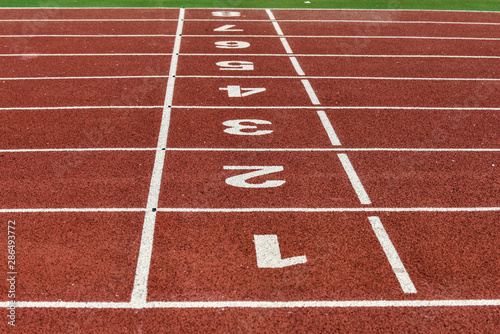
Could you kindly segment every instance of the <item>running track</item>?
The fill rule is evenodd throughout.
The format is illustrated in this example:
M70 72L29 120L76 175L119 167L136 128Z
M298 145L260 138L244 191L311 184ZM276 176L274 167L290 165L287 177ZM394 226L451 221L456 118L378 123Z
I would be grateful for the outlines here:
M500 327L499 240L500 182L498 173L500 142L500 14L482 12L327 10L89 9L1 9L0 14L0 148L2 255L8 257L8 221L15 221L15 298L9 298L9 284L2 285L0 306L7 308L15 300L16 329L20 332L85 333L108 331L117 333L186 332L493 332ZM10 271L5 259L0 266L6 277ZM12 330L3 316L0 328Z

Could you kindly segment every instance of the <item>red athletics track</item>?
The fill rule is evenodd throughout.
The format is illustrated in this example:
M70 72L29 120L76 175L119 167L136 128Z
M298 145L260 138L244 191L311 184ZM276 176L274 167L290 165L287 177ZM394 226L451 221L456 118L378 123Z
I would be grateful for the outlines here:
M10 281L0 289L0 304L6 312L0 326L4 332L74 333L111 332L123 333L190 332L252 333L397 332L493 332L500 327L498 269L499 197L499 79L497 74L500 13L420 11L205 9L1 9L0 21L3 43L0 52L0 176L0 215L5 237L1 242L4 259L14 255L15 263L3 261L0 267Z

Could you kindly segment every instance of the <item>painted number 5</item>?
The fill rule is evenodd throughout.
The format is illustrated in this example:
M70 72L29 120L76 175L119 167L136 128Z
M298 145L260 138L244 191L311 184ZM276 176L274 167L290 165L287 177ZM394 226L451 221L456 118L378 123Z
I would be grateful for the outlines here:
M223 132L234 135L241 135L252 136L265 135L269 134L273 132L273 130L254 130L258 128L256 125L246 125L241 123L263 124L268 125L273 123L265 120L251 119L239 119L237 120L229 120L222 123L223 125L227 127Z
M267 180L261 183L248 183L247 180L256 177L274 173L283 171L284 170L283 166L223 166L223 170L254 170L254 171L241 174L227 178L225 181L227 184L235 187L246 188L267 188L278 187L284 184L287 181L281 180Z

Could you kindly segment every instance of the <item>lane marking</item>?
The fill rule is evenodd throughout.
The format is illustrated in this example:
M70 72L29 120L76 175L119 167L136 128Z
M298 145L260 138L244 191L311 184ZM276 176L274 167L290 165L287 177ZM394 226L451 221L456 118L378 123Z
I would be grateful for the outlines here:
M281 41L284 48L287 54L293 54L293 52L291 48L286 39L286 38L281 37L280 40Z
M173 22L177 22L177 19L128 19L122 18L124 19L117 19L104 18L100 19L0 19L0 22L166 22L168 21ZM195 20L190 20L193 21Z
M392 269L398 280L404 293L418 293L396 250L381 221L378 216L370 216L368 218L375 234L390 264Z
M297 60L296 57L289 57L290 61L291 61L294 68L299 76L304 76L305 74Z
M133 290L131 296L131 304L141 308L146 303L147 297L147 287L153 247L154 232L156 217L156 210L158 203L166 151L160 149L167 146L168 133L169 129L171 113L171 107L173 99L175 80L183 26L183 21L185 12L184 8L180 8L175 41L170 65L169 74L165 96L162 119L158 139L154 165L150 185L141 239Z
M17 111L22 110L20 111L27 110L25 111L34 110L57 110L80 109L156 109L163 108L163 106L68 106L64 107L56 106L51 107L0 107L0 111Z
M500 23L494 22L479 22L441 21L405 21L383 20L351 20L329 19L322 19L318 20L310 19L278 19L277 22L289 22L312 23L318 23L316 22L325 23L371 23L394 24L421 24L426 25L430 24L447 25L447 24L454 25L491 25L493 26L500 25ZM268 20L262 19L235 19L230 21L245 22L268 22ZM216 19L187 19L184 21L195 21L220 22L226 21L228 20ZM10 21L9 19L4 21Z
M312 103L312 104L316 105L320 105L321 104L314 91L309 81L310 80L305 79L301 80L301 81L305 88Z
M321 106L322 109L343 110L451 110L462 111L467 110L471 111L475 110L480 111L498 111L500 108L496 107L407 107L397 106L393 107L383 106ZM57 106L47 107L0 107L0 111L18 111L41 110L57 110L80 109L154 109L163 108L163 106L149 106L71 106L61 107ZM190 106L172 105L172 108L185 109L285 109L318 109L318 107L308 106L198 106Z
M366 58L447 58L470 59L500 59L500 56L488 56L454 55L381 55L359 54L293 54L297 57L340 57L353 58L357 57ZM74 54L68 53L61 54L27 53L22 53L20 54L0 54L0 57L21 57L25 58L48 57L64 57L93 56L171 56L173 53L89 53L91 54L85 53ZM267 54L263 53L259 54L242 54L234 53L236 54L213 53L181 53L178 55L187 56L214 56L218 57L223 56L262 56L271 57L285 56L289 57L289 54Z
M499 41L500 38L492 37L463 37L441 36L404 36L382 35L284 35L277 22L273 22L278 33L278 35L183 35L183 37L199 38L204 37L237 37L260 38L275 38L279 37L286 38L315 38L346 39L418 39L441 40L463 40L486 41ZM173 35L150 35L153 36L160 36L173 37ZM24 37L36 37L41 35L27 35ZM129 36L134 37L134 35L122 35L125 37ZM11 35L14 37L18 37L20 35ZM67 35L60 35L61 37L65 37ZM47 35L47 37L51 37L53 35ZM110 37L119 35L109 35ZM140 36L148 36L146 35L137 35ZM101 36L100 34L95 37ZM78 35L74 36L78 38Z
M16 208L14 209L0 209L0 213L55 213L74 212L78 212L82 213L89 212L144 212L147 210L144 208Z
M334 129L328 117L325 112L325 111L321 110L317 110L317 113L325 130L326 131L332 145L335 146L340 146L341 144L340 140L336 134Z
M473 153L490 152L500 152L500 148L344 148L257 148L175 148L162 148L160 150L173 151L182 151L219 152L335 152L342 151L365 152L469 152ZM88 152L111 151L154 151L161 148L126 148L121 147L109 148L103 148L98 147L94 148L65 148L43 149L0 149L0 153L24 153L47 152ZM263 135L272 133L272 130L258 130L254 132L242 132L237 134L256 135ZM258 124L268 124L266 123L255 123Z
M216 301L172 302L147 302L140 306L131 303L121 302L62 302L64 301L43 302L16 301L15 308L53 308L78 309L82 308L89 309L127 309L160 308L164 309L173 308L314 308L318 307L331 308L353 308L376 307L454 307L480 306L484 307L493 306L500 306L500 299L458 299L456 300L355 300L337 301L333 300L301 301ZM12 306L10 302L0 302L0 307L5 308Z
M74 38L83 38L90 37L88 38L103 37L107 38L110 37L175 37L175 35L157 34L142 34L138 35L136 34L113 34L109 35L105 34L92 35L74 34L38 34L36 35L0 35L0 38L22 38L51 37Z
M347 155L345 154L338 154L338 158L339 158L344 169L356 193L361 204L367 205L372 203L362 184Z
M500 207L410 207L406 208L382 207L345 207L323 208L310 208L304 207L300 208L292 207L266 208L262 207L254 208L160 208L155 211L160 212L173 212L196 213L243 213L247 212L251 213L260 212L288 212L319 213L352 212L357 213L361 212L374 213L378 212L399 213L427 212L434 213L438 212L442 213L485 212L500 212ZM54 213L75 212L145 212L147 208L9 208L2 208L0 213L39 213L50 212Z
M61 77L10 77L0 78L0 81L24 80L67 80L88 79L127 79L150 78L168 78L168 75L149 75L145 76L143 75L133 76L125 75L123 76L83 76Z
M173 53L86 53L70 54L72 53L55 54L27 53L22 54L0 54L0 57L20 57L25 58L48 57L69 57L90 56L90 57L97 56L171 56Z
M385 110L454 110L461 111L465 110L494 111L500 110L500 107L415 107L393 106L324 106L323 104L322 109L343 110L364 110L362 109L371 110L378 110L376 109ZM195 109L316 109L319 107L307 106L186 106L176 105L172 108ZM0 108L0 110L5 109L13 109L11 108ZM23 110L27 108L19 108Z
M176 78L233 78L282 79L294 79L298 78L313 79L324 79L347 80L401 80L410 81L414 80L427 81L500 81L500 78L440 78L418 77L367 77L345 76L306 76L295 57L289 57L293 65L299 76L269 76L249 75L245 76L241 75L176 75ZM94 76L42 77L6 77L0 78L0 81L27 80L68 80L91 79L126 79L159 78L168 78L168 75L137 75L133 76L129 75L124 75L120 76ZM223 70L227 70L225 67Z
M250 75L245 76L239 75L229 76L231 75L179 75L176 77L189 78L249 78L272 79L293 79L302 77L306 79L324 79L347 80L405 80L409 81L413 80L428 81L500 81L500 78L451 78L449 77L445 78L419 77L370 77L348 76L305 76L304 74L300 74L298 70L303 71L300 67L297 62L298 67L296 69L299 75L300 76L272 76ZM295 57L289 57L294 58L296 62Z
M343 110L436 110L475 111L496 111L500 110L500 107L405 107L397 106L393 107L383 106L324 106L323 104L322 109ZM11 111L48 110L57 110L80 109L152 109L163 108L163 106L70 106L64 107L55 106L51 107L0 107L0 111ZM318 107L308 106L190 106L172 105L172 108L185 109L281 109L285 110L290 109L318 109Z
M347 12L348 11L366 11L381 12L385 11L398 12L396 11L403 12L407 11L410 12L447 12L470 13L499 13L494 11L463 10L445 10L447 11L432 9L364 9L330 8L326 9L320 8L272 8L273 10L284 11L341 11ZM19 9L30 10L49 9L72 10L79 9L83 10L119 9L124 10L137 10L138 7L67 7L2 7L1 10L21 10ZM171 11L176 8L141 7L140 9L153 9L157 10L162 9L166 11ZM260 8L238 8L253 11L258 11L263 10ZM199 9L206 10L206 7L190 7L190 9ZM220 9L226 9L233 10L236 8L217 8Z
M480 59L500 59L500 56L485 56L463 55L419 55L391 54L387 55L367 54L294 54L294 56L301 57L344 57L349 58L353 57L370 58L447 58ZM268 54L264 53L256 54L242 54L234 53L236 54L212 53L183 53L180 55L187 56L286 56L290 56L287 54Z

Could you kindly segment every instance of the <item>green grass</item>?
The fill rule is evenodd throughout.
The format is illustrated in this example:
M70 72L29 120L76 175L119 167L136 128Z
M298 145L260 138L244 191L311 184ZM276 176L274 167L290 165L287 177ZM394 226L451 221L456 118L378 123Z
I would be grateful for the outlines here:
M357 8L380 9L428 9L451 10L469 10L500 11L500 0L310 0L308 4L303 0L0 0L0 7L201 7L254 8Z

